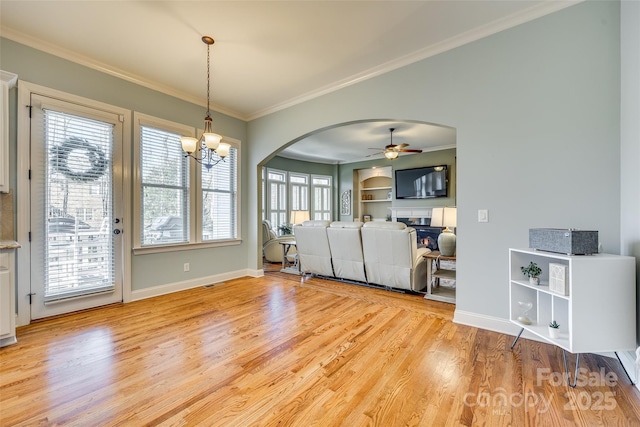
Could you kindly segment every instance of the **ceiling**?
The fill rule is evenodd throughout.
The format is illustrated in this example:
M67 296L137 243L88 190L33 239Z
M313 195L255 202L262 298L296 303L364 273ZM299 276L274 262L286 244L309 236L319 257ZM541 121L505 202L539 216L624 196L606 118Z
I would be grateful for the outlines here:
M211 48L211 87L212 109L245 120L251 120L356 82L369 78L572 5L574 1L487 1L481 0L399 1L34 1L1 0L0 5L1 36L197 104L206 105L206 46L201 40L201 35L210 35L217 41ZM373 138L362 142L366 146L376 147L386 145L384 132L392 123L375 123L327 131L331 139L322 139L325 149L331 144L338 153L361 135L369 135ZM413 124L398 125L398 143L407 142L414 149L443 131ZM362 155L362 146L357 146L349 162ZM321 135L314 135L316 146ZM288 156L301 154L291 151Z
M279 156L300 160L334 164L345 163L384 158L383 151L385 146L391 143L391 134L389 129L393 128L393 144L409 144L408 149L420 149L426 152L456 147L456 132L453 128L429 124L403 121L388 121L377 120L353 123L325 130L304 137L278 154ZM400 153L400 156L412 155L408 153Z

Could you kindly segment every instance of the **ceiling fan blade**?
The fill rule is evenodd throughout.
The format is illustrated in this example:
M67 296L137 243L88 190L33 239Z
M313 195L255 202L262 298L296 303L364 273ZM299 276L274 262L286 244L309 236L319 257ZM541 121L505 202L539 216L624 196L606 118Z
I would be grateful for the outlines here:
M396 151L408 153L421 153L422 151L423 150L415 149L400 149Z
M397 145L394 147L397 149L401 149L405 147L409 146L409 144L405 143Z
M370 157L382 154L384 154L384 152L376 152L378 153L373 153L366 156L364 157Z

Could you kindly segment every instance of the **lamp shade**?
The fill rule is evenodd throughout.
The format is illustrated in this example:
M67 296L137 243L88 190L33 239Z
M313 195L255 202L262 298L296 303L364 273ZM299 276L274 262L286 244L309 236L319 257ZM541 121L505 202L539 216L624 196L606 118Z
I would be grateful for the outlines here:
M431 226L436 227L446 227L439 236L438 239L438 245L441 255L448 256L454 256L456 248L456 235L447 227L456 227L457 223L457 209L454 207L445 207L441 208L432 208Z
M217 149L217 153L220 158L224 158L229 155L230 146L229 144L222 142L218 145Z
M292 224L301 224L306 221L310 220L310 216L309 211L303 210L293 210L291 211L290 222Z
M455 228L457 225L457 209L454 207L443 207L441 208L433 208L432 211L431 222L431 226L436 227L451 227Z
M198 140L197 138L184 136L180 138L180 139L182 147L183 150L188 153L192 153L196 151Z
M213 133L204 133L203 135L206 147L212 150L216 150L218 147L222 138L220 135Z

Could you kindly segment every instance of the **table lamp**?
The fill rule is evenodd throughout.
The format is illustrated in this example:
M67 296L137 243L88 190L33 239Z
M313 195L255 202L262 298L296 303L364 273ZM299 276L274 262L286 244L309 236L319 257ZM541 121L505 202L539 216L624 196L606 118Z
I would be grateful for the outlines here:
M445 207L441 208L433 208L432 211L431 221L430 225L434 227L446 227L439 236L438 239L438 245L441 255L446 256L454 256L456 248L456 237L452 230L449 227L455 228L457 223L457 212L456 207Z
M293 225L299 225L303 223L305 221L309 221L310 217L309 211L305 210L292 210L290 216L290 223Z

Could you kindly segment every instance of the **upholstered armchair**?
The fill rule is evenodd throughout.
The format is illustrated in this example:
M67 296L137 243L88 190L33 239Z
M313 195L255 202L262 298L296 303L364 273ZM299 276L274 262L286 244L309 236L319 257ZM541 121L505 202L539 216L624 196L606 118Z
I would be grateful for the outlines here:
M295 240L293 236L285 236L277 237L271 226L270 222L267 220L263 220L262 227L263 255L267 262L283 262L283 247L279 242ZM292 247L289 252L290 255L295 253L295 247Z

